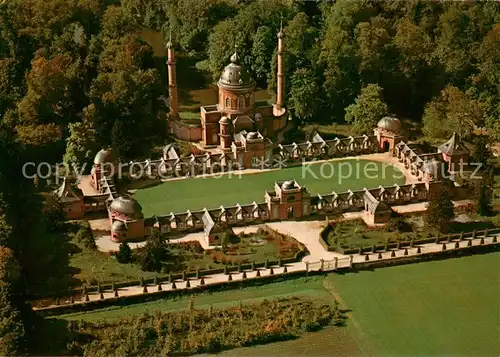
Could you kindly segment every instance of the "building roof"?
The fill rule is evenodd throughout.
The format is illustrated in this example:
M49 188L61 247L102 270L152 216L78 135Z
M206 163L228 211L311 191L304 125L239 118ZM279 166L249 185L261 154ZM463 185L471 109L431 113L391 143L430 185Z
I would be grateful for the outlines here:
M231 122L231 120L226 116L222 116L220 120L219 121L220 124L230 124Z
M98 165L106 163L112 163L117 162L119 157L117 151L111 148L107 148L109 149L101 149L96 155L94 159L94 164Z
M110 209L122 214L132 217L142 215L142 208L138 202L130 196L126 195L123 195L116 198L112 201L110 205Z
M230 59L231 63L226 66L223 70L219 79L218 84L219 86L236 88L240 87L255 86L255 82L248 72L240 62L240 59L238 55L236 49L234 53Z
M281 186L282 189L285 190L291 190L299 188L294 180L290 180L288 181L284 181Z
M389 206L385 203L380 201L374 197L370 191L366 190L365 189L364 195L363 197L365 202L367 205L368 210L371 214L375 214L377 212L389 212L390 210Z
M401 132L401 124L400 120L395 117L387 116L386 116L379 121L377 125L378 128L384 129L392 132L397 133Z
M127 226L126 225L123 221L117 220L116 220L112 223L111 227L111 231L114 232L127 232L128 230Z
M59 198L62 203L77 201L80 201L81 199L75 192L68 181L64 177L63 182L59 188L53 192L54 195Z
M438 151L445 154L445 155L450 156L468 154L469 152L466 147L462 144L456 132L454 132L451 138L446 142L438 147Z

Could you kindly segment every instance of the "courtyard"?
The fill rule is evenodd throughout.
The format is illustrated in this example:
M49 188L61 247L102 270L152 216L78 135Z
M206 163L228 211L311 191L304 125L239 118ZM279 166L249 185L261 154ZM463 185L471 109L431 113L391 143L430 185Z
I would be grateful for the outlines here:
M295 179L299 184L308 188L312 194L323 194L335 191L339 193L354 190L405 183L404 173L394 166L385 162L372 160L352 159L343 159L307 164L308 167L302 166L291 167L254 173L245 173L233 172L221 175L204 176L173 180L149 187L137 190L134 194L134 198L141 204L145 217L156 215L165 215L171 212L217 208L221 205L249 204L254 201L263 203L265 190L273 190L274 182Z

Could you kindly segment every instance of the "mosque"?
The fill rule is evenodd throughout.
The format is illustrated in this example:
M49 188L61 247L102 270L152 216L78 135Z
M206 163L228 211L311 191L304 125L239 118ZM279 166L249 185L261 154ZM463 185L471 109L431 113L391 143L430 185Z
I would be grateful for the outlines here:
M241 167L248 168L256 165L259 160L270 158L272 152L273 144L269 138L281 130L286 126L288 114L285 108L285 75L283 71L284 37L282 29L278 32L277 71L277 84L276 103L272 105L255 101L255 95L256 83L241 62L236 47L234 53L230 58L230 62L222 71L217 83L218 89L218 103L200 107L200 127L190 128L189 140L198 141L203 148L221 152L234 157L235 162L239 163ZM171 133L175 136L182 138L182 132L185 128L179 115L179 109L175 65L175 57L173 45L171 40L167 43L168 55L169 95L169 125Z
M95 158L89 182L94 192L90 194L83 194L74 190L66 180L54 193L62 202L66 213L70 219L79 219L92 212L107 211L109 220L111 239L115 241L142 240L158 228L162 234L204 230L208 244L216 244L222 233L233 225L280 220L304 218L314 214L328 214L352 210L364 210L368 224L381 224L387 222L391 214L391 205L426 201L431 194L440 187L442 167L445 162L449 171L453 170L453 165L470 159L468 151L456 134L433 152L420 152L419 148L406 142L400 120L392 116L381 118L372 135L325 140L316 132L308 142L274 145L270 138L285 128L288 115L284 102L285 80L283 70L284 36L281 28L278 35L276 103L272 104L255 102L255 91L256 83L242 64L236 50L223 70L218 81L218 103L200 107L200 125L191 129L190 137L208 152L204 155L180 157L172 144L166 145L161 160L148 160L134 164L150 171L157 164L157 173L169 170L176 172L206 172L198 169L218 165L241 169L255 167L258 163L276 157L291 163L306 160L353 156L378 152L388 152L399 160L419 182L400 186L396 185L355 191L325 193L312 195L307 188L294 180L275 182L273 188L264 192L264 200L242 205L237 203L233 206L176 213L166 213L162 216L144 217L140 204L130 196L118 193L110 169L117 166L119 162L118 152L110 148L99 151ZM179 114L174 48L171 39L167 44L168 53L169 99L169 130L176 136L182 136L183 124ZM279 149L279 154L273 154L273 148Z

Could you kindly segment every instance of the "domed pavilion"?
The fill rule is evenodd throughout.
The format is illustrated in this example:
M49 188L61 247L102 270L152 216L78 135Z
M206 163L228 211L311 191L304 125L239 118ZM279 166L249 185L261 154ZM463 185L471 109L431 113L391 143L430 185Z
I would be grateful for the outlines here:
M393 116L386 116L379 120L377 124L377 128L374 129L374 133L377 139L377 141L381 149L385 152L393 152L394 148L396 144L403 140L401 122L399 119Z
M115 149L111 148L101 149L96 155L94 159L94 165L91 171L91 182L93 186L97 191L101 191L101 179L106 176L110 178L115 175L118 168L119 157L118 153Z
M121 195L113 200L109 205L108 209L111 228L111 239L118 242L137 239L144 239L144 217L142 212L142 208L138 202L129 195Z

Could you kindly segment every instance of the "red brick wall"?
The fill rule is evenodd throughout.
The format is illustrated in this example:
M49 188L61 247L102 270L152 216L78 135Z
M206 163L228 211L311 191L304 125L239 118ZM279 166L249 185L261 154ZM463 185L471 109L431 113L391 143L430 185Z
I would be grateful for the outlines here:
M189 125L179 120L170 120L169 125L170 129L173 135L182 140L191 141L202 141L202 130L201 126Z

